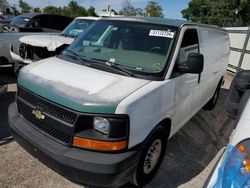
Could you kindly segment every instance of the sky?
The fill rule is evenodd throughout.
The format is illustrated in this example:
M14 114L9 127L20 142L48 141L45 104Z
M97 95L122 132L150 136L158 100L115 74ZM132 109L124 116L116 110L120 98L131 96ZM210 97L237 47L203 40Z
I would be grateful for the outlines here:
M164 15L167 18L182 19L181 10L185 9L188 5L189 0L154 0L157 2L162 6ZM91 6L95 7L97 13L98 13L102 10L107 8L109 4L110 6L111 4L111 8L117 11L121 10L122 4L122 0L76 0L78 3L86 8L88 8ZM41 9L48 5L59 6L63 6L68 4L70 0L23 0L33 7L40 7ZM135 8L140 8L144 9L146 6L148 2L148 0L132 0L132 2ZM18 0L7 0L11 5L14 4L18 5Z

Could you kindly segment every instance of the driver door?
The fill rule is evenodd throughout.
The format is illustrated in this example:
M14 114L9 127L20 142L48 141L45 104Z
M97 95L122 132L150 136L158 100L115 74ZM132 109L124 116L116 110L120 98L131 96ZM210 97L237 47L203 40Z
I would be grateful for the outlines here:
M172 119L173 123L173 133L177 132L190 118L190 114L195 110L200 102L200 96L198 90L199 84L198 82L199 78L199 74L182 73L182 74L175 71L175 68L172 74L172 78L175 82L175 109L174 114ZM196 29L187 29L184 33L176 62L180 64L186 63L188 57L190 53L199 53L199 44L198 33Z

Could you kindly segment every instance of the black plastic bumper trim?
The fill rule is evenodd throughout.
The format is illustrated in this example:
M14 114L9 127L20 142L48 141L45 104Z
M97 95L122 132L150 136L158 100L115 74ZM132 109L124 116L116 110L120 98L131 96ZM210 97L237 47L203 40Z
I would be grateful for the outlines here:
M81 184L96 187L116 187L125 184L129 180L129 176L136 167L140 152L140 150L123 152L125 153L112 154L96 152L65 146L49 138L33 128L21 118L18 113L16 104L12 103L9 108L9 120L10 128L15 140L25 149L36 158L43 163L58 173L70 180Z

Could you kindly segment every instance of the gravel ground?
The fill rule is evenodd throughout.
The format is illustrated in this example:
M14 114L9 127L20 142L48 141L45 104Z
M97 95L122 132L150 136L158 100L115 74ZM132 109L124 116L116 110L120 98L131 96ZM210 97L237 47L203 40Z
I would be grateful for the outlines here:
M187 188L191 187L196 188L203 186L214 164L220 156L223 151L233 129L234 122L226 116L224 109L224 101L233 75L227 73L225 87L221 90L217 106L213 111L206 111L202 110L196 115L179 131L169 141L166 155L158 173L151 183L144 187L151 188L155 187L164 188L178 187ZM15 99L16 80L15 76L11 73L11 68L4 68L0 74L0 79L8 80L9 84L8 93L0 97L0 187L34 187L59 188L69 187L71 188L82 187L71 182L54 172L42 164L30 155L11 139L8 129L7 114L8 105ZM130 183L122 187L125 188L134 187Z

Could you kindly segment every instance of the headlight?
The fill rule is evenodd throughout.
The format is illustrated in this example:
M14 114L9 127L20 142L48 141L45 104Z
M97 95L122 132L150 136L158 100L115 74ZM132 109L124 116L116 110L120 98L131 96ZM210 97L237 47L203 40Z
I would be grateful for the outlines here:
M238 150L243 154L245 161L244 159L243 164L244 170L248 173L250 173L250 160L248 154L248 150L247 152L246 146L243 145L245 144L239 144L238 146Z
M228 145L227 148L224 159L222 162L221 166L219 168L217 180L213 186L211 187L216 188L220 188L229 187L234 188L249 187L250 185L250 167L249 152L248 150L250 145L250 140L246 140L240 143L235 147Z
M83 115L79 117L75 127L74 135L73 140L73 146L80 148L90 149L97 151L109 151L113 152L125 150L128 145L129 125L129 117L126 115L105 115L101 116L93 114L94 115Z
M110 123L106 118L100 117L95 117L93 121L93 125L94 129L98 131L107 135L109 134L110 130Z

